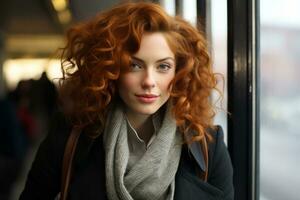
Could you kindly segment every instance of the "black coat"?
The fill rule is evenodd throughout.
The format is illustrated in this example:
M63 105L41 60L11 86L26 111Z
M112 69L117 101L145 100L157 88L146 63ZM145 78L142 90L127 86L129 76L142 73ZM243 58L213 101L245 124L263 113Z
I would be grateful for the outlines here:
M209 144L209 165L208 167L209 173L207 182L202 181L197 175L197 169L203 169L204 160L200 146L194 145L188 147L184 144L182 151L180 162L175 181L175 200L233 200L234 191L232 179L233 173L231 162L227 149L223 141L223 135L222 130L219 126L216 131L210 131L214 138L214 142ZM63 118L57 117L54 124L52 124L51 129L45 140L41 144L38 151L27 178L27 181L24 190L20 196L20 200L52 200L56 197L60 190L61 176L61 169L65 144L71 129ZM106 200L104 152L101 136L96 139L91 139L85 134L81 134L78 143L73 164L74 169L72 178L70 182L68 199L75 200Z

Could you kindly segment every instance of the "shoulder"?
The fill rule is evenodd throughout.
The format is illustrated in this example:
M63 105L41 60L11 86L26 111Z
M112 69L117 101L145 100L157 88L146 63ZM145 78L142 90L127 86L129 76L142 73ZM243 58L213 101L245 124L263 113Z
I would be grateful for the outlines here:
M213 141L209 144L209 161L208 182L217 187L223 191L226 197L225 199L229 198L229 199L233 198L233 169L230 157L228 151L227 147L224 141L224 134L222 129L220 126L216 126L214 129L210 129L209 132L212 136L213 137Z
M231 167L231 162L230 157L228 152L227 147L224 141L224 135L223 130L221 126L215 126L215 127L208 130L209 134L213 137L213 140L212 141L208 143L209 157L209 171L213 171L216 166L221 164L222 166L226 164L226 165L230 164Z
M54 147L56 150L52 153L56 153L60 159L58 160L62 160L62 156L65 148L66 143L71 131L72 127L71 123L69 122L65 116L62 111L57 111L52 117L50 127L48 132L43 142L48 144L47 147L49 148Z
M63 158L67 143L71 133L72 133L72 125L62 112L57 112L53 117L52 124L49 132L44 142L49 143L48 147L50 149L54 147L56 149L52 151L56 155L56 159L59 164L59 170L61 167L63 162ZM88 132L85 128L80 130L80 135L77 142L75 149L74 160L74 167L79 167L77 166L82 165L83 161L87 159L94 141L94 139L88 136Z
M176 177L176 185L177 189L176 194L177 199L194 199L195 196L205 199L217 199L232 200L234 199L233 178L233 171L228 151L226 146L224 142L224 135L221 126L217 126L212 129L208 130L212 137L213 137L213 141L209 143L208 148L209 152L208 173L208 178L207 182L203 181L199 176L198 171L199 173L199 168L203 170L204 161L204 157L201 146L199 142L194 142L189 145L184 145L183 148L180 165Z
M212 137L213 138L211 142L210 140L208 143L209 154L209 158L211 162L214 160L215 156L217 156L225 150L226 152L227 150L227 148L225 144L224 137L224 133L222 127L218 125L217 125L212 128L210 128L207 130L208 132Z
M39 161L43 160L43 159L44 158L42 157L47 155L47 159L44 160L45 161L49 162L49 165L51 165L56 169L60 169L66 143L71 131L72 126L63 113L59 111L57 111L52 115L50 124L49 129L47 133L41 143L38 150L35 160L36 163L41 164Z
M225 160L227 164L230 164L230 160L226 145L225 146L224 139L224 135L221 126L215 126L215 127L207 129L207 131L212 137L212 141L208 141L208 162L209 166L208 167L209 172L213 171L214 167L218 164L223 164L222 162L220 163L216 163L221 161L219 160L224 158L224 162ZM200 143L198 142L194 142L190 144L189 143L188 148L189 150L193 156L194 159L199 166L202 171L206 171L204 154L203 149Z

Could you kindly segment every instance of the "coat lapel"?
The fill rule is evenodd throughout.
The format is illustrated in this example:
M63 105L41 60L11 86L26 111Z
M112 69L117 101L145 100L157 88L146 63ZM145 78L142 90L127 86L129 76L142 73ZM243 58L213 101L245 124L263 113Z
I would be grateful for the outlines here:
M192 154L197 163L201 169L202 171L206 171L206 167L203 153L200 143L197 141L194 142L188 145L189 150Z

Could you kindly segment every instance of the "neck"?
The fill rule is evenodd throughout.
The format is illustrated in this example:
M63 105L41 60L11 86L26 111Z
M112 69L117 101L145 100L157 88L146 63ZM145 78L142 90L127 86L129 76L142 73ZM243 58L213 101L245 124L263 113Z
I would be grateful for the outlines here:
M136 131L140 138L144 140L147 144L154 132L154 128L151 115L143 115L135 114L130 112L126 112L126 115L131 125Z

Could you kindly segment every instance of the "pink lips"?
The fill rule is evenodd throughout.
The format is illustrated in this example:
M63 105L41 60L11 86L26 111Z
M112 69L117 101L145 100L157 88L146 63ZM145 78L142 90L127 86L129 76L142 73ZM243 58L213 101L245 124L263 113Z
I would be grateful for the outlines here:
M141 95L136 95L136 96L140 102L145 103L152 103L159 97L158 95L148 94L139 94Z

